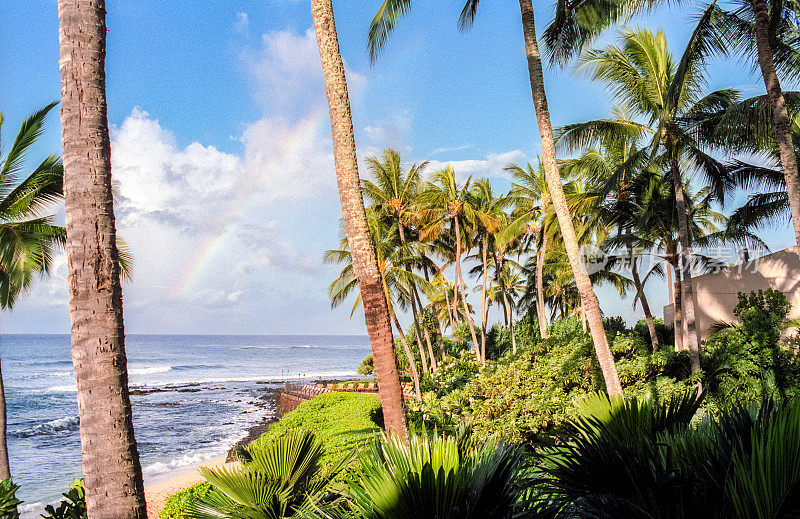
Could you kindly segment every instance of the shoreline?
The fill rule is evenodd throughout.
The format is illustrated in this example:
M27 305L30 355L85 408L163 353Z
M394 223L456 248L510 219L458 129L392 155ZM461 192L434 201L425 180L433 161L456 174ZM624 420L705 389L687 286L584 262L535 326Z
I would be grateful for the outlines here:
M180 472L163 475L167 478L152 483L145 486L145 496L147 504L147 519L158 519L158 514L163 508L168 497L177 492L206 480L198 470L202 467L216 468L221 467L235 467L240 465L235 459L235 451L237 447L246 445L258 438L267 430L271 424L278 422L281 418L278 414L278 401L283 388L264 388L264 393L257 398L264 401L264 407L272 404L274 412L251 425L244 436L230 447L226 455L199 462L189 467L183 467ZM341 382L341 378L335 379L317 379L313 383Z

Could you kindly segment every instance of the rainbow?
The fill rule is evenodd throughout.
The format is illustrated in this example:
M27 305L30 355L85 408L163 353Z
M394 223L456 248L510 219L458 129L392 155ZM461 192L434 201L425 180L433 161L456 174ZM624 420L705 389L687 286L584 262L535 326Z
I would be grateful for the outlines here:
M259 189L251 189L244 201L234 199L218 221L222 223L222 232L209 237L198 250L196 254L186 267L182 275L176 280L175 289L180 296L185 295L208 267L213 263L213 259L224 246L228 240L235 232L238 223L244 219L249 211L261 201ZM286 130L287 134L278 147L280 154L284 157L301 157L307 142L314 137L322 123L327 121L327 113L323 110L317 110L308 118L291 127L287 126Z

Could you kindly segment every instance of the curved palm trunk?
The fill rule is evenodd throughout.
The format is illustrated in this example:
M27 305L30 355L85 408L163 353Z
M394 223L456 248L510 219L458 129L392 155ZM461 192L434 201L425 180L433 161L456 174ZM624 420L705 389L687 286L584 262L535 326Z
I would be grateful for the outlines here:
M396 361L389 310L382 283L373 244L369 233L360 185L357 164L357 158L345 72L337 37L331 0L311 0L311 12L320 54L330 116L335 166L345 229L352 256L353 270L360 287L367 329L373 353L375 369L383 411L385 425L404 438L409 437Z
M781 163L784 174L797 245L800 245L800 180L791 130L791 126L786 103L775 67L769 34L770 28L767 6L765 0L751 0L755 21L757 55L767 93L767 97L772 113L773 123L775 128Z
M461 268L461 251L460 228L459 219L457 215L454 219L456 238L456 267L455 265L456 285L460 293L468 325L476 354L477 361L481 363L481 357L480 348L475 331L474 323L467 303L464 283Z
M548 337L548 326L546 314L543 281L543 270L546 254L546 250L548 238L546 233L543 228L541 245L540 249L537 253L536 278L537 301L536 303L540 335L543 339Z
M76 377L82 451L88 515L94 519L146 518L142 473L133 429L124 341L123 309L112 194L110 149L105 88L105 9L103 0L58 0L59 35L59 66L61 77L61 127L64 173L63 183L66 217L68 276L70 303L72 358Z
M631 267L634 286L638 293L650 336L651 338L651 346L654 352L658 350L659 343L654 324L654 320L638 272L638 259L632 256L632 267Z
M484 239L481 247L482 251L482 323L481 350L481 361L484 365L486 361L486 353L487 323L488 319L487 298L487 282L488 244L488 240Z
M678 231L681 250L681 254L685 260L684 265L680 267L683 293L681 299L687 327L688 339L687 348L689 352L691 366L693 371L700 371L699 346L697 341L694 297L691 279L691 257L687 216L687 210L680 171L677 159L671 159L671 173L676 201L676 208L678 219ZM676 301L678 296L676 289Z
M7 435L6 406L3 381L2 376L2 369L0 366L0 480L4 480L11 477L9 459L7 445Z
M604 331L599 304L588 275L581 269L579 261L579 248L577 238L561 182L555 151L555 147L544 85L541 58L536 39L534 13L531 0L519 0L533 101L537 117L543 155L545 174L551 200L557 215L566 250L581 299L587 310L587 318L593 339L596 353L604 378L608 393L612 395L622 395L622 390L613 357Z
M399 337L403 345L406 356L409 363L410 371L411 376L417 398L421 403L422 399L418 370L416 368L416 363L408 343L403 332L403 329L393 309L390 309L391 317L393 321Z

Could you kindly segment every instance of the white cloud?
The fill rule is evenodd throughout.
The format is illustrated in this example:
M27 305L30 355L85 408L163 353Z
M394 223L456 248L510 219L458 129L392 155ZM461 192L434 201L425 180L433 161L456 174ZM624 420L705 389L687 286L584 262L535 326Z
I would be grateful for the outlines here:
M266 114L294 114L327 109L319 52L314 31L310 28L301 34L289 29L262 34L262 47L255 49L247 49L243 52L242 57L247 73L254 82L254 96L261 104ZM358 95L365 82L364 76L346 67L348 87L351 98Z
M458 178L463 180L470 176L474 178L487 177L508 177L508 174L503 169L510 164L525 164L527 160L525 153L518 149L502 153L492 153L488 154L482 159L453 160L449 161L430 160L426 170L429 173L449 166L453 168Z

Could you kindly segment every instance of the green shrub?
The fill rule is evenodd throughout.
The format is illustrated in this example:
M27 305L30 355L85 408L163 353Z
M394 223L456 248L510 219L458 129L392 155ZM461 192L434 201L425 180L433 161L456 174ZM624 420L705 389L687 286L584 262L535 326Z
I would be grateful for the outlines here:
M374 360L373 355L374 354L370 353L363 359L357 369L357 374L366 376L374 374Z
M654 325L659 343L660 346L670 345L674 346L674 327L665 325L662 318L654 318ZM642 319L635 324L633 331L644 339L649 345L650 341L650 335L646 320Z
M16 492L20 487L13 482L12 478L7 478L7 479L0 481L0 519L18 519L19 516L17 508L23 502L16 498Z
M45 508L46 515L41 516L46 519L87 519L87 511L85 494L84 479L75 478L69 486L68 492L62 494L65 499L60 502L56 509L51 505L47 505Z
M394 519L423 518L452 519L514 518L520 491L521 467L519 449L506 443L491 442L475 443L461 438L412 436L408 443L394 436L379 443L362 457L363 475L360 479L350 481L347 496L357 517L365 519Z
M362 447L382 431L379 425L383 422L379 395L348 392L330 392L321 394L309 401L301 404L294 410L284 415L280 421L271 425L263 435L250 444L250 448L257 448L259 443L270 442L279 437L298 429L313 432L322 443L325 451L321 462L323 466L329 466Z
M711 335L703 344L701 361L706 377L705 381L711 402L721 409L746 402L759 402L765 398L797 397L800 389L800 361L795 353L784 348L781 343L781 334L791 305L783 293L769 289L748 294L739 293L739 301L733 312L740 323Z
M323 445L312 432L297 429L266 441L251 443L247 450L247 461L243 461L240 467L201 468L202 475L212 484L212 489L204 496L192 500L188 507L188 516L193 519L238 518L279 518L283 519L308 517L313 510L314 516L327 516L338 508L338 500L330 495L327 490L334 475L340 472L346 459L334 466L326 467L322 465Z
M591 336L583 333L580 321L575 318L556 320L550 328L548 339L518 345L519 354L487 362L486 367L479 370L470 351L457 362L446 365L437 378L426 384L422 403L412 403L411 419L418 429L453 432L462 424L471 424L478 439L497 435L512 441L533 444L550 441L564 423L575 416L576 406L588 394L605 389L602 373L596 360ZM689 362L687 353L677 354L668 346L653 354L642 337L634 333L617 331L610 344L626 395L665 398L684 391L691 386Z
M204 497L211 491L211 485L207 482L197 483L170 496L166 500L164 508L159 513L159 519L188 519L188 506L194 499Z

